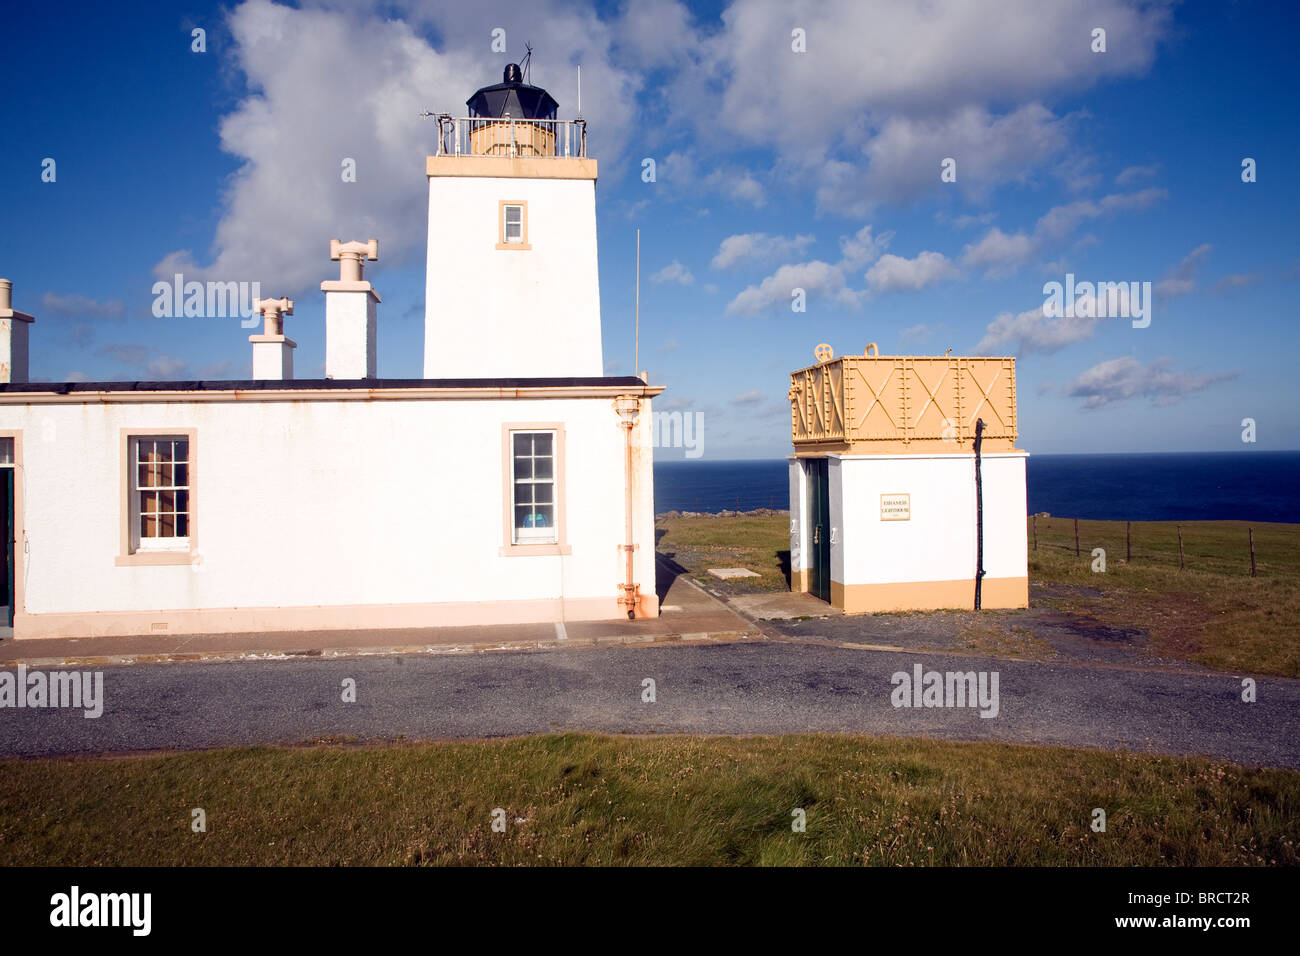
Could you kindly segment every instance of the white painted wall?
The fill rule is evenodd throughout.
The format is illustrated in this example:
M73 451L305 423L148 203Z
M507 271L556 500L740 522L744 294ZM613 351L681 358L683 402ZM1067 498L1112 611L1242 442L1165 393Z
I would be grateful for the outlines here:
M580 180L430 176L424 377L429 378L603 376L600 323L594 180ZM527 200L529 250L498 250L500 200Z
M845 512L843 502L845 491L845 479L840 458L832 456L828 462L829 512L825 533L830 535L830 567L831 580L844 583L846 553L845 548L845 527L853 527L846 524Z
M22 429L26 611L33 614L194 608L289 607L555 599L616 598L623 575L624 495L624 432L608 398L595 399L498 400L274 401L0 405L0 429ZM120 432L122 428L197 428L197 537L200 566L118 567L121 496ZM570 556L503 557L502 422L566 422L565 488ZM636 572L643 594L655 592L650 400L644 398L636 435Z
M252 374L254 380L288 380L293 378L293 360L294 346L285 341L252 342Z
M789 470L789 511L791 520L790 537L790 560L792 579L800 571L811 568L810 541L807 517L807 479L802 462L793 456L788 456Z
M326 379L360 379L377 377L377 312L375 297L366 291L327 291L325 295L326 341Z
M974 578L976 562L974 455L842 457L831 465L832 514L838 519L841 550L832 549L833 579L845 584L942 581ZM1021 578L1027 576L1025 453L982 455L984 522L984 565L986 578ZM880 494L911 494L910 521L881 521Z

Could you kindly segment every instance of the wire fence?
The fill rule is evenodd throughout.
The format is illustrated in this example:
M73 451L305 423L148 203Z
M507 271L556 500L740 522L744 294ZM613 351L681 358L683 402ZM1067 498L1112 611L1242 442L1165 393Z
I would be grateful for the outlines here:
M1041 515L1030 515L1028 531L1030 555L1066 553L1092 563L1100 557L1109 564L1127 564L1139 567L1202 571L1256 577L1287 568L1279 567L1276 559L1281 558L1283 566L1295 564L1296 531L1293 526L1255 526L1240 522L1146 522L1086 520Z

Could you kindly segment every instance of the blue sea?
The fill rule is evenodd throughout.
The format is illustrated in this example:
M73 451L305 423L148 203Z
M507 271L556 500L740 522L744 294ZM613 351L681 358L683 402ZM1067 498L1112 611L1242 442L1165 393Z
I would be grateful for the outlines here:
M1300 452L1245 451L1220 453L1115 454L1093 455L1031 455L1027 462L1028 513L1046 512L1058 516L1105 520L1232 520L1300 522ZM782 460L656 462L654 466L656 512L788 509L788 462Z

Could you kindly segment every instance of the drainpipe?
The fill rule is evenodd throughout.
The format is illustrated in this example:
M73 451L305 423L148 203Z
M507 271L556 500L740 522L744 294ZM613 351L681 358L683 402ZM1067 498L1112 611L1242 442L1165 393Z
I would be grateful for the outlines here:
M619 586L623 593L618 602L625 607L629 619L635 619L639 601L639 586L634 579L634 552L636 548L633 529L633 465L632 432L639 415L639 399L634 396L619 396L613 403L625 433L625 543L619 547L625 554L625 580Z
M978 419L975 426L974 450L975 460L976 509L977 527L977 562L975 582L974 610L981 610L981 592L982 578L985 572L983 565L983 526L981 457L982 432L985 426L982 419Z

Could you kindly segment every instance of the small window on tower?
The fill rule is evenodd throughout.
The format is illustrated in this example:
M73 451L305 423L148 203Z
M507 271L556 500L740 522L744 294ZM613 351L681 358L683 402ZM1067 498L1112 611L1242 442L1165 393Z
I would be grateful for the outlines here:
M498 249L529 250L527 220L527 203L523 201L500 201Z

